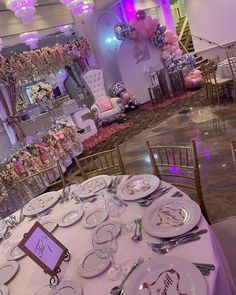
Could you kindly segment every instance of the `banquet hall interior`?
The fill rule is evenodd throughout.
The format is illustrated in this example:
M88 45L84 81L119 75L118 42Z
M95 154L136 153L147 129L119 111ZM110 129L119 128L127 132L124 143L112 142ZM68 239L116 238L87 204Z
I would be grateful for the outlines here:
M0 0L0 295L89 295L96 294L131 295L160 294L179 295L236 295L236 261L235 256L236 234L236 117L236 34L232 25L235 21L236 0Z

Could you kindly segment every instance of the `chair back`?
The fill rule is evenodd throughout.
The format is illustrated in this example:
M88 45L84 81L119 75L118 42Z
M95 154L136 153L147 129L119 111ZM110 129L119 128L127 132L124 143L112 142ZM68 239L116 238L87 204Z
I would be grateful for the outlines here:
M202 70L204 74L203 74L207 82L207 83L212 84L214 82L216 84L217 84L217 80L216 76L217 66L214 62L214 61L210 60L212 61L209 61L206 65L202 66Z
M171 178L180 179L184 182L179 183L179 182L174 183L171 181L174 186L181 187L193 190L197 193L199 204L201 208L203 214L210 224L210 219L207 213L202 191L200 175L198 159L195 142L193 139L191 145L185 146L175 146L169 145L155 146L151 146L148 141L147 144L150 160L156 176L162 179L166 177Z
M166 98L170 98L170 93L167 80L166 77L165 69L163 68L157 71L157 75L159 82L159 83L163 97Z
M125 175L125 170L124 166L119 147L117 144L114 149L112 149L98 153L79 159L75 156L74 159L84 180L86 180L91 177L101 174L107 174L111 172L110 174L115 174L117 170L118 172L117 174Z
M228 59L231 58L236 57L236 50L229 50L231 51L227 51L226 54Z
M232 77L235 82L236 78L236 59L233 59L228 57L228 61L230 68L230 72L231 70Z
M235 171L236 169L236 145L235 141L231 141L230 145L231 147L232 157Z
M99 68L89 68L80 76L87 87L94 100L95 101L100 98L103 98L108 97L107 92L106 94L105 80L103 70Z
M16 180L16 184L21 195L26 198L31 199L36 196L41 194L42 193L48 188L54 185L63 183L62 184L63 188L66 186L66 182L59 161L56 164L38 172L30 175L26 177L19 179Z
M217 56L209 61L213 62L213 64L218 65L220 63L220 59L219 56Z

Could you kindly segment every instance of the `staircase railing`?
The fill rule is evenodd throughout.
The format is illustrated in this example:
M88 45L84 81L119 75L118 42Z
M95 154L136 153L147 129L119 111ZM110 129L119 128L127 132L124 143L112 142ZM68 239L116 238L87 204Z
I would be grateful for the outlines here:
M180 32L178 38L179 36L179 40L181 40L183 36L185 30L188 23L188 19L186 15L183 23L183 25Z
M230 49L235 46L232 44L232 43L226 46L227 45L223 45L219 44L216 42L209 40L206 38L192 34L191 36L198 39L202 41L205 41L209 43L210 44L215 45L220 48L226 50Z

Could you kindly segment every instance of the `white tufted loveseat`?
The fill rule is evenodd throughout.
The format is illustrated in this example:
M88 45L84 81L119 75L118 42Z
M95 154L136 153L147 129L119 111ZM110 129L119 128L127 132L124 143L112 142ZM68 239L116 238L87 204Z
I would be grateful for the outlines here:
M110 97L108 96L106 92L104 74L102 69L98 68L88 68L81 76L83 81L88 88L94 100L94 104L92 105L91 110L95 114L95 118L100 121L108 121L113 119L122 112L122 106L120 98ZM113 108L107 111L101 112L97 104L96 105L96 100L106 97L107 97L109 98Z

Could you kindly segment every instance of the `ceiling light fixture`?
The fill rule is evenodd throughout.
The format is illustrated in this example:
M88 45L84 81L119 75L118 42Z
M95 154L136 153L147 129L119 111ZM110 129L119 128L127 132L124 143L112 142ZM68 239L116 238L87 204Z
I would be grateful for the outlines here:
M88 14L93 12L94 5L94 1L92 0L83 1L81 0L61 0L61 3L65 5L72 13L73 15L77 15Z
M20 35L21 40L27 45L31 48L29 49L34 49L38 48L38 44L37 44L39 39L39 35L37 31L33 31L35 32L28 32L21 34Z
M34 19L34 15L36 10L35 7L35 0L6 0L6 4L7 8L13 11L16 17L20 18L24 24L29 24L33 23Z

